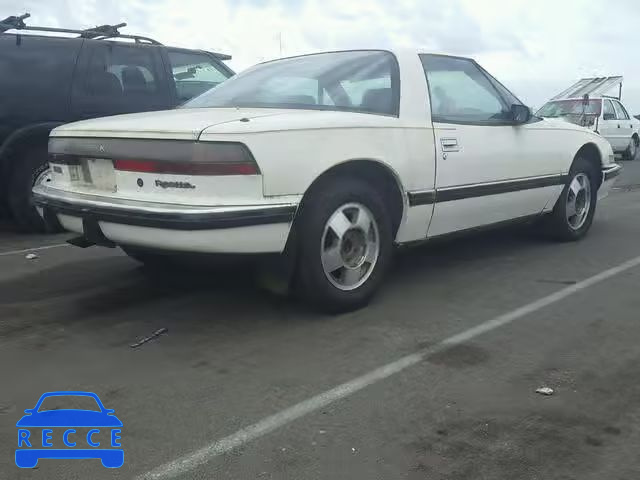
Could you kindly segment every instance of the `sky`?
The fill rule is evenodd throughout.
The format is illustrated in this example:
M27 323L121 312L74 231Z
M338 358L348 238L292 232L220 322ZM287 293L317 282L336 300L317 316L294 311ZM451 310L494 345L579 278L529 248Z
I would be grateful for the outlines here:
M433 52L473 57L528 105L536 108L583 76L624 75L623 101L632 114L640 114L640 42L636 33L640 24L640 2L635 0L438 0L0 0L0 17L30 12L29 24L83 28L101 24L127 22L124 32L150 36L168 45L217 51L234 55L229 65L237 71L264 60L304 53L347 48L374 48L396 46L421 47Z

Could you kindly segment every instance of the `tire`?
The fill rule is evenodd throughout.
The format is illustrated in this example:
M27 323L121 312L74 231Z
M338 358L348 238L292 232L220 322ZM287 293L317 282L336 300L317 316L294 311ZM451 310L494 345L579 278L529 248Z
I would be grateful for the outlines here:
M56 222L46 223L37 211L33 202L32 189L36 184L46 180L46 174L50 168L47 159L47 146L43 145L26 149L13 162L8 188L8 198L9 208L15 222L20 230L26 233L52 233L62 231L61 226Z
M304 202L295 227L299 242L294 285L299 295L318 310L327 313L339 313L351 311L367 305L380 286L392 259L393 245L392 220L381 197L371 185L361 180L347 177L335 179L311 192ZM335 232L342 231L341 237ZM331 252L340 254L331 256Z
M556 204L552 213L547 220L547 232L555 239L561 241L576 241L582 239L587 233L592 225L596 210L598 194L598 173L591 162L581 157L576 157L569 174L569 179ZM576 216L570 215L571 204L576 206Z
M632 137L631 141L627 149L624 153L624 159L630 161L635 160L636 157L638 153L638 149L639 143L638 138L634 136L635 137Z

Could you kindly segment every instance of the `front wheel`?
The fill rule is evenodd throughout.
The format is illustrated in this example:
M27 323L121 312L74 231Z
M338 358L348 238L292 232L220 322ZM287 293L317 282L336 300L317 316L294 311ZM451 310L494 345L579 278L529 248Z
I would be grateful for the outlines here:
M339 178L311 193L305 201L296 227L299 241L299 253L297 263L297 286L301 295L319 310L331 313L336 313L354 310L367 304L379 288L392 256L392 221L380 196L372 186L360 180L349 178Z
M569 180L555 206L553 212L548 219L549 233L555 238L562 241L575 241L585 237L592 224L596 210L598 185L597 180L597 172L592 163L582 158L576 158L569 174Z

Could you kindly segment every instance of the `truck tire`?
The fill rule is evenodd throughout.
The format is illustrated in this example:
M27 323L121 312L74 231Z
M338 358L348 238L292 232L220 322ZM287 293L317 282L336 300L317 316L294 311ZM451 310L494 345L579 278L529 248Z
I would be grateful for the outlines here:
M305 200L295 227L298 240L298 250L294 286L301 297L319 310L328 313L340 313L354 310L364 306L368 303L380 286L392 259L393 247L392 220L381 197L368 182L348 177L335 179L321 188L314 191Z
M563 190L552 212L547 219L547 230L551 237L560 241L577 241L584 237L591 227L596 210L598 194L598 173L592 163L582 157L577 157L571 168L568 181Z
M33 202L32 189L38 183L47 181L49 168L47 157L47 145L24 148L13 162L8 188L8 200L9 208L15 222L20 230L26 233L51 233L63 231L61 227L57 222L46 223L37 211Z

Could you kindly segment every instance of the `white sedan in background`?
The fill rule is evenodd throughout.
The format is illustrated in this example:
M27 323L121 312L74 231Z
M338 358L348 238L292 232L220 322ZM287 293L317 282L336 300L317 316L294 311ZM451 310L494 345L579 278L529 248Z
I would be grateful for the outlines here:
M630 115L625 107L618 99L610 97L592 97L590 98L566 98L553 100L545 104L535 115L547 118L559 118L591 129L603 136L611 145L615 153L619 153L627 160L635 160L640 144L640 121Z
M55 218L68 230L82 234L76 244L120 246L130 255L145 262L160 261L169 253L186 252L244 254L275 253L291 261L296 289L318 308L335 312L353 309L366 304L380 285L391 259L394 244L414 243L447 234L514 221L537 219L559 240L580 240L592 225L598 199L605 196L620 171L609 143L596 133L566 122L539 118L473 60L413 51L358 50L315 54L272 61L255 66L174 111L127 115L68 124L53 131L49 143L53 181L35 188L33 197L45 217Z

